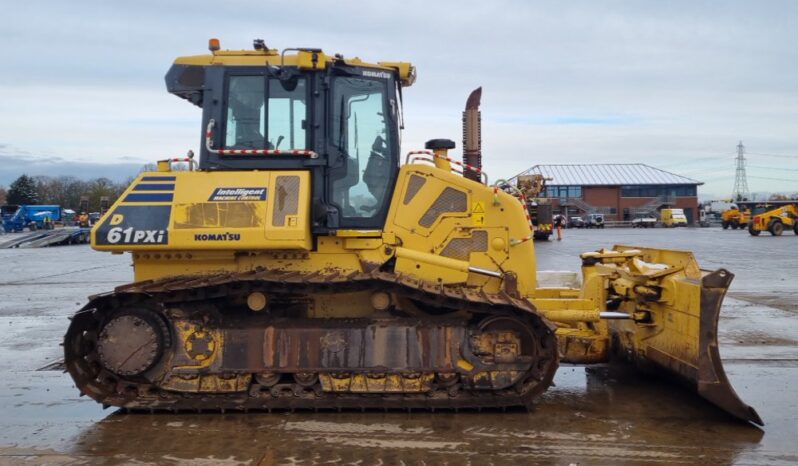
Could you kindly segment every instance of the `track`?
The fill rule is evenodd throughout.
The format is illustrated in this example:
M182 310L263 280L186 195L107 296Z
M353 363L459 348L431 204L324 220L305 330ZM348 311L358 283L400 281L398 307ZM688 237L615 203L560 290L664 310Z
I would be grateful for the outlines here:
M460 286L437 286L385 272L338 274L334 272L303 273L258 270L246 273L226 273L202 277L179 277L120 286L112 293L96 296L73 317L65 338L65 365L80 392L104 404L133 410L182 410L367 409L468 409L529 405L550 386L558 364L555 330L538 315L530 303L504 293L489 294ZM340 381L341 369L315 372L315 377L305 377L301 365L279 374L262 374L246 368L259 361L266 346L262 336L277 329L282 332L316 330L339 326L344 337L354 332L373 331L376 320L363 319L285 319L242 312L233 305L253 291L261 291L278 300L320 294L383 290L413 301L435 315L382 317L380 325L415 335L461 335L443 344L459 350L478 366L473 371L518 374L511 380L497 375L488 386L476 376L441 374L438 366L407 367L390 376L406 385L426 379L426 388L413 393L354 393L355 390L330 391L328 383ZM179 322L202 322L211 331L224 331L231 343L259 337L253 350L252 343L238 345L246 348L241 359L231 363L227 356L218 363L229 367L214 372L212 367L184 371L187 376L173 373L171 359L178 360ZM480 364L480 359L463 348L481 321L486 334L492 322L509 322L530 336L524 342L525 355L505 364ZM114 325L160 316L165 324L155 323L148 327L150 333L163 333L162 344L150 353L164 353L154 362L137 352L120 362L120 369L112 371L106 335L114 332ZM186 379L199 380L211 374L217 384L227 387L218 391L200 387L200 383L194 389L174 385ZM121 370L131 357L147 370ZM372 377L374 368L355 369L346 374ZM396 348L382 344L374 349L391 352ZM132 345L136 337L118 339ZM115 317L127 316L104 329ZM313 324L316 328L305 330L301 327ZM230 364L242 366L231 371Z

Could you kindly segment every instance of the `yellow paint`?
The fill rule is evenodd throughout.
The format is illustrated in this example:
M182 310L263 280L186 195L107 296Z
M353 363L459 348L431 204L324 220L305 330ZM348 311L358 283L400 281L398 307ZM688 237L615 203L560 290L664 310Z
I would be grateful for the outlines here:
M367 237L381 237L384 233L380 230L346 230L342 229L335 232L335 236L340 237L358 238Z
M471 216L472 222L474 226L485 226L485 206L484 201L477 201L472 204L471 211Z
M470 372L474 369L474 365L472 364L468 361L464 359L459 359L456 364L458 368L462 369L463 371Z
M209 66L254 66L261 67L265 65L280 66L294 66L307 70L324 71L336 58L321 52L299 51L286 53L283 57L275 48L265 50L220 50L210 54L178 57L174 63L180 65ZM416 69L411 63L386 61L375 63L368 63L357 58L343 59L346 64L388 71L396 73L403 86L410 86L416 81Z
M798 210L798 206L790 204L772 209L755 215L750 224L749 230L756 234L762 231L766 231L770 229L772 223L777 222L782 224L783 230L794 230L798 235Z
M186 251L199 250L236 250L245 251L283 249L288 250L310 250L313 246L309 228L310 190L310 177L307 171L271 171L267 172L249 171L240 172L222 171L205 172L195 171L182 171L169 174L176 177L169 228L169 245L163 249ZM296 214L287 216L285 224L281 226L274 225L275 210L279 204L276 182L278 176L299 176L298 208ZM211 197L217 188L238 188L266 188L266 200L212 202ZM115 211L118 207L128 205L154 205L167 203L125 202L125 197L132 192L135 186L148 176L158 176L158 173L146 172L139 175L109 211L112 215L103 217L113 225L123 220ZM96 240L97 226L92 231L93 249L109 251L121 251L154 250L153 245L98 245ZM208 240L209 235L222 235L238 234L238 240Z
M426 392L431 389L435 374L429 373L424 373L417 376L411 376L399 374L328 374L324 373L318 375L323 391L330 392L371 393L415 393Z
M736 206L721 212L721 218L724 230L730 226L736 229L739 227L746 227L750 220L751 216L751 210L748 209L741 211Z
M192 361L193 364L181 366L175 366L176 369L188 369L205 368L209 367L220 357L224 343L224 338L222 333L218 331L206 331L197 324L189 321L180 320L175 322L174 328L176 329L178 340L181 344L183 357L188 361ZM208 355L202 355L198 354L192 357L190 353L194 350L192 341L194 341L198 338L209 339L208 349L211 353Z
M662 225L667 227L686 226L687 224L687 220L684 214L683 209L663 209L660 211L661 221Z

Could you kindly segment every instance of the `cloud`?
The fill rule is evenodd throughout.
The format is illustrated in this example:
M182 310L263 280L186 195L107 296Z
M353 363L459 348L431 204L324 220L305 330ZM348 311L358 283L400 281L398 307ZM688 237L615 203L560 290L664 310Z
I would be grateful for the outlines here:
M460 139L460 113L470 90L483 85L483 144L487 171L495 177L509 176L537 163L643 162L706 181L701 191L728 196L733 184L733 151L741 138L752 153L798 154L795 126L798 119L798 53L797 2L786 1L663 2L525 1L466 2L390 1L369 3L312 1L291 3L290 9L253 0L226 7L206 0L165 2L152 0L122 3L74 0L69 2L23 2L8 10L0 36L6 46L0 74L0 141L36 155L83 163L127 162L122 156L147 162L197 149L201 142L200 111L165 92L163 76L175 56L205 53L208 37L220 37L223 48L249 48L253 38L262 37L270 47L312 46L369 60L406 60L418 65L419 81L404 93L407 130L403 137L405 149L421 147L428 138ZM750 179L751 189L794 190L798 182ZM766 177L769 172L751 168L751 175Z
M513 115L511 116L500 116L496 118L497 122L509 124L517 124L534 126L557 125L597 125L601 126L630 125L642 122L640 118L631 116L613 115L559 115L535 116Z
M138 163L113 163L107 164L92 162L72 162L53 157L42 158L23 155L0 154L0 186L8 186L23 173L32 176L70 176L84 180L103 177L119 182L124 181L138 173L144 164Z

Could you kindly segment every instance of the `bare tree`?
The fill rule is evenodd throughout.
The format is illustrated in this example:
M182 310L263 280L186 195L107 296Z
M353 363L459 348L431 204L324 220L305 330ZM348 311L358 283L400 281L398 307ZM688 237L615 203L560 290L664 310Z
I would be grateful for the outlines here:
M38 176L31 179L34 188L38 203L59 205L63 207L77 210L80 205L80 199L85 196L89 198L90 210L94 211L100 209L100 199L107 196L112 204L125 190L132 182L134 178L130 178L126 182L118 183L106 178L98 178L86 181L69 176L50 177L46 176ZM3 204L6 198L2 198Z

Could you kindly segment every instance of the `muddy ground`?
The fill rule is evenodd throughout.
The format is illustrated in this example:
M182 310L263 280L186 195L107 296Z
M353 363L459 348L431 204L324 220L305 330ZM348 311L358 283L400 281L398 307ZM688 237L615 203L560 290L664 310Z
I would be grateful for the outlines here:
M538 244L538 265L541 270L578 270L578 253L617 243L693 250L704 268L726 267L737 275L722 311L720 330L721 352L728 375L742 398L757 409L767 425L761 430L736 421L677 386L642 376L622 367L561 367L553 387L531 412L405 413L391 412L160 415L120 414L79 396L67 375L47 367L61 359L60 341L71 315L90 294L104 291L132 279L129 257L94 252L86 246L0 251L0 464L148 464L209 465L344 464L699 464L797 464L798 458L798 302L795 257L798 241L794 236L752 238L745 232L715 229L566 231L565 241Z

